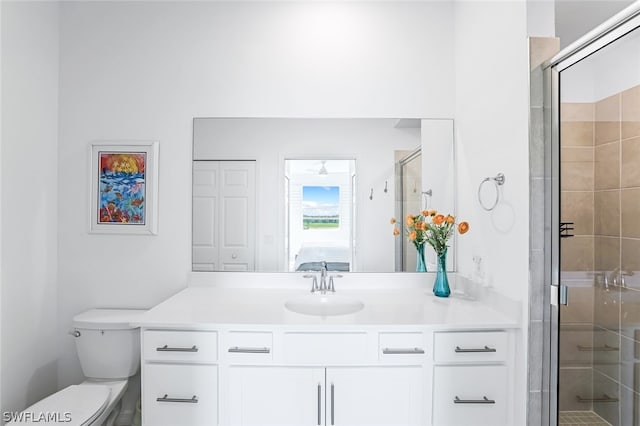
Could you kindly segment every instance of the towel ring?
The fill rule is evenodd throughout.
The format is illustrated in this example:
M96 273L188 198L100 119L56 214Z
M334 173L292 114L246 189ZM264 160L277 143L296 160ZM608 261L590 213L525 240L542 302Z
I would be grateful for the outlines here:
M488 177L483 180L480 184L478 188L478 200L481 206L484 210L489 211L493 210L497 205L499 201L500 197L500 192L499 187L503 185L505 181L505 177L503 173L499 173L494 177ZM482 201L481 192L482 188L485 183L493 181L496 191L495 201L489 207Z

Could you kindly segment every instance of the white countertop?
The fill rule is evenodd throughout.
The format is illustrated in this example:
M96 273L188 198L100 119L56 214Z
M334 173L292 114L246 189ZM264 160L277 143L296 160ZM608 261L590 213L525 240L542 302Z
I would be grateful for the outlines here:
M519 328L518 319L509 317L480 302L453 297L447 298L437 298L426 289L369 289L345 290L338 293L359 298L365 305L361 311L353 314L324 317L297 314L285 308L284 303L291 298L309 293L308 290L297 289L189 287L143 314L133 325L149 328L206 330L239 326L258 329L276 326L291 328L349 329L370 327L394 329L410 327L448 329L479 328L490 329Z

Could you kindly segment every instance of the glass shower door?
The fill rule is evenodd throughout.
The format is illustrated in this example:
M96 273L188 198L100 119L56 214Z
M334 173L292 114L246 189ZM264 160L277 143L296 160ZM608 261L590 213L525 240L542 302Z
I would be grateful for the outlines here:
M559 307L559 339L558 408L560 425L640 425L640 30L635 29L559 73L560 101L560 177L560 283L568 289L568 303Z

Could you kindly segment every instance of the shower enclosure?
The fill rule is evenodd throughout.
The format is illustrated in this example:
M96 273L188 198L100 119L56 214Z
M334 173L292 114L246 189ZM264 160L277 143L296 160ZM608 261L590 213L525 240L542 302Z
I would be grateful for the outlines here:
M395 216L401 220L408 214L418 212L425 208L425 204L422 189L422 156L421 147L413 151L396 151L395 176L397 198L395 206ZM406 238L397 238L395 241L395 259L396 271L415 271L417 260L414 247L410 241Z
M579 43L559 54L545 71L548 99L548 136L547 143L548 189L551 199L546 222L551 230L544 248L548 257L546 276L552 284L550 318L550 423L564 425L640 425L640 8L636 4Z

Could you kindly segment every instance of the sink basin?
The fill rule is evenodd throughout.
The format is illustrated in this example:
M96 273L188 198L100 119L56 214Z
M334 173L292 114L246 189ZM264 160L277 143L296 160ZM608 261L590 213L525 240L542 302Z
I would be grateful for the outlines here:
M285 307L291 311L302 314L320 316L330 316L351 314L360 311L365 305L359 300L352 297L331 293L322 294L320 293L315 293L294 298L289 300L285 303Z

